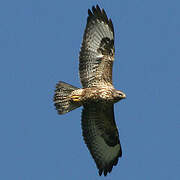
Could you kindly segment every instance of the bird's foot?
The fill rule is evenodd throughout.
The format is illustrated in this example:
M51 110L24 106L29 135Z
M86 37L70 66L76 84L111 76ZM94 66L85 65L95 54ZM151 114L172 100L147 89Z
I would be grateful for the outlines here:
M80 96L78 95L75 95L71 96L72 101L77 102L81 101L80 100Z

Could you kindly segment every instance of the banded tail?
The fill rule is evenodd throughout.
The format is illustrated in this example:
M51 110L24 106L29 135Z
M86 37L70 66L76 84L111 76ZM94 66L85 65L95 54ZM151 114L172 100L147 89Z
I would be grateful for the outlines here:
M80 89L64 82L60 81L56 86L56 88L54 98L54 104L59 114L64 114L73 110L81 106L81 104L77 102L72 101L70 97L70 94L75 90Z

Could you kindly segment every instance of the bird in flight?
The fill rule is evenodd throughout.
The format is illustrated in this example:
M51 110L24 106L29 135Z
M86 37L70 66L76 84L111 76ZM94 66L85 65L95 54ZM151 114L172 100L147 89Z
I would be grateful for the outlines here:
M79 72L81 83L84 88L78 88L61 81L57 83L54 96L54 104L59 114L64 114L77 108L83 106L81 121L83 138L94 160L99 171L100 177L103 173L105 177L118 162L118 158L122 156L122 151L114 115L114 104L122 99L126 98L126 94L121 91L114 88L112 81L112 70L115 50L114 47L114 28L111 19L108 19L106 12L97 5L92 7L92 10L88 10L88 16L79 57Z

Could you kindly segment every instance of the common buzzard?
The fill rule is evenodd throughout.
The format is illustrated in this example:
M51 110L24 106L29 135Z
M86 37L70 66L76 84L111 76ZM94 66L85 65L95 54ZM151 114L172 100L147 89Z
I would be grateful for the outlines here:
M115 89L112 83L112 70L114 58L114 30L112 22L107 16L103 8L102 11L98 5L96 7L92 6L92 11L88 9L88 17L79 58L79 70L80 78L83 88L78 88L61 81L57 84L54 97L54 103L59 114L63 114L68 112L81 106L83 106L82 115L82 133L86 144L99 170L99 175L104 173L105 177L109 171L109 174L118 161L118 158L122 156L122 152L119 137L118 130L116 126L114 115L114 104L127 96L121 91Z

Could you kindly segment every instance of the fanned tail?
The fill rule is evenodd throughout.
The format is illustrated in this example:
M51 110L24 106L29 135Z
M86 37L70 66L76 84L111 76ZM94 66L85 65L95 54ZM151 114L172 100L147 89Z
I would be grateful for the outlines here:
M64 114L77 108L81 106L82 105L77 102L72 101L69 96L73 91L78 89L80 89L64 82L60 81L56 86L56 88L54 96L54 104L59 114Z

